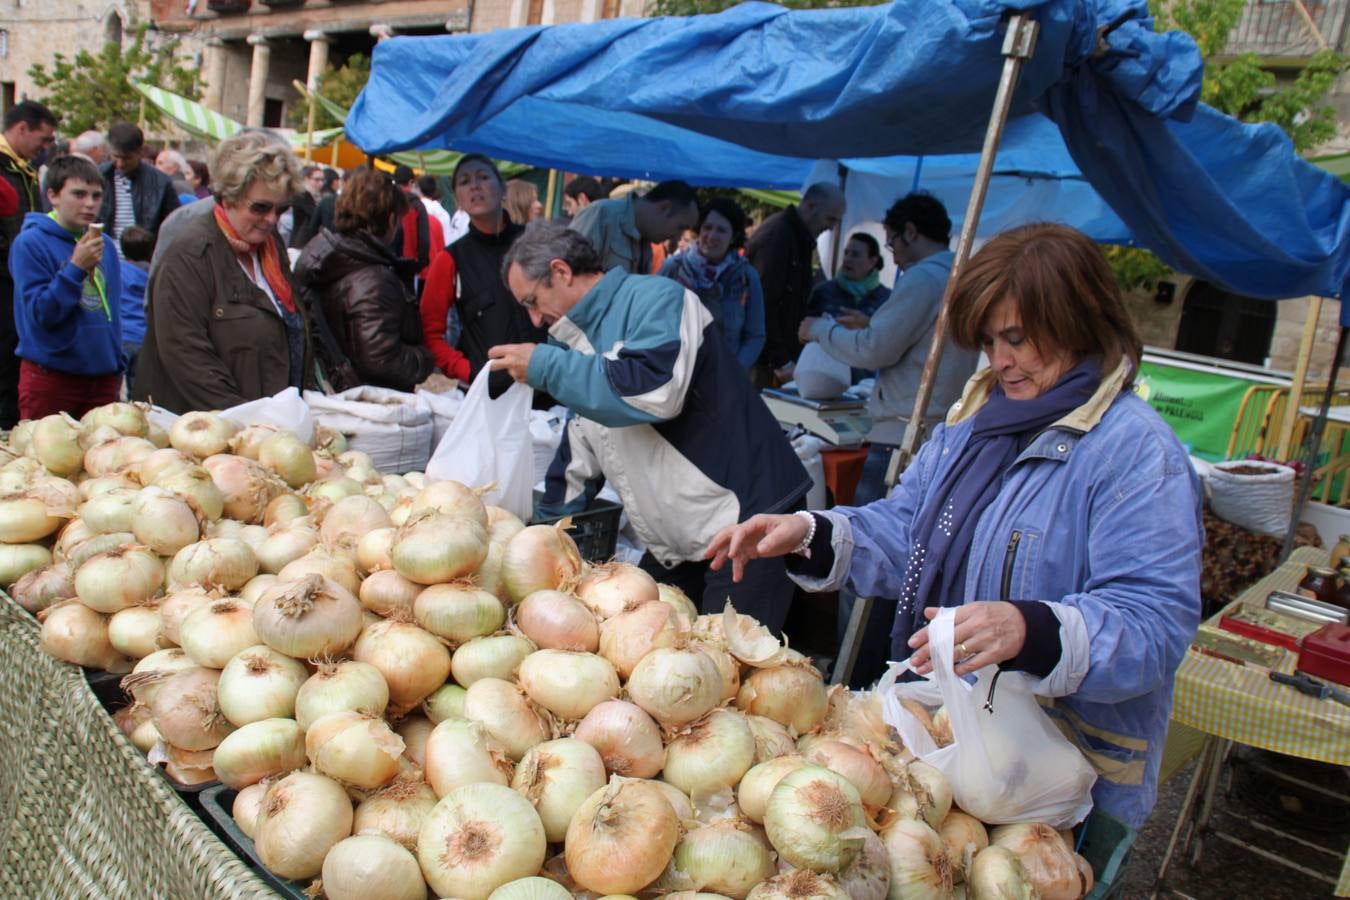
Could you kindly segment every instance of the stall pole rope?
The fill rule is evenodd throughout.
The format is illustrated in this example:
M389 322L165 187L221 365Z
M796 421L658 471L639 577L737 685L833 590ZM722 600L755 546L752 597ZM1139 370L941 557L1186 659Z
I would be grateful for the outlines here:
M1322 307L1322 297L1314 296L1310 298L1294 374L1284 416L1281 422L1276 458L1279 461L1287 460L1291 449L1292 435L1304 389Z
M1314 479L1314 472L1321 447L1332 398L1336 388L1346 349L1347 337L1350 331L1346 326L1340 326L1335 353L1319 412L1311 427L1305 440L1303 457L1304 469L1299 481L1299 489L1280 557L1280 563L1286 562L1292 552L1299 523L1304 509L1309 499ZM1298 413L1291 403L1288 413L1292 416Z

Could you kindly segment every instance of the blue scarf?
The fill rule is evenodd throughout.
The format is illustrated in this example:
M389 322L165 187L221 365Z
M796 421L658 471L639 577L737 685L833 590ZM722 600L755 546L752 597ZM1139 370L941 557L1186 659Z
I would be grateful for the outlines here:
M720 262L713 264L706 261L696 243L691 245L682 253L676 257L679 263L679 267L676 273L676 280L701 296L715 286L719 278L736 260L738 255L733 251L729 251Z
M841 289L858 301L866 297L879 286L880 270L874 270L861 280L856 280L846 277L841 270L836 276L835 280Z
M1049 390L1034 399L1010 400L999 385L995 386L985 406L974 416L972 434L942 481L935 485L916 515L910 534L911 548L892 632L892 651L896 660L908 656L907 638L926 624L922 611L929 606L957 606L963 603L969 552L979 518L1000 492L1004 475L1018 457L1025 441L1086 402L1098 388L1102 377L1100 360L1092 357L1070 370Z

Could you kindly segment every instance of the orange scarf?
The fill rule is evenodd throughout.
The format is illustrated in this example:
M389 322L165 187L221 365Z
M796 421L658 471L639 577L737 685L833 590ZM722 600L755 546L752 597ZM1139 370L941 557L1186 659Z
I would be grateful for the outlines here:
M258 252L261 263L262 272L276 299L288 312L295 313L296 307L293 298L291 285L284 272L275 240L269 238L256 247L243 241L230 221L222 206L218 202L213 211L216 222L225 236L231 248L242 261L251 263L252 253Z

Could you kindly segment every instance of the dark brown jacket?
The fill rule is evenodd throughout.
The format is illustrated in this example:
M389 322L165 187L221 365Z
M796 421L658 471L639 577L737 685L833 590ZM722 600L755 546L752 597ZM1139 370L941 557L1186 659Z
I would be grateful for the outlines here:
M324 229L307 244L296 264L296 281L313 290L321 300L323 312L340 348L354 367L362 383L410 392L435 369L433 356L423 342L421 322L415 302L409 297L395 269L397 260L390 248L363 231L346 236Z
M289 386L290 358L286 326L269 297L248 278L212 215L193 221L179 234L155 271L147 291L147 329L138 361L135 395L175 412L222 409L278 393ZM307 326L303 371L308 385L312 368ZM288 278L289 266L285 249L274 234ZM305 318L303 303L296 303Z
M768 217L754 233L746 246L746 256L759 274L763 293L766 342L759 360L775 369L796 360L802 349L798 336L799 323L804 318L813 283L813 257L815 242L795 206L791 206Z

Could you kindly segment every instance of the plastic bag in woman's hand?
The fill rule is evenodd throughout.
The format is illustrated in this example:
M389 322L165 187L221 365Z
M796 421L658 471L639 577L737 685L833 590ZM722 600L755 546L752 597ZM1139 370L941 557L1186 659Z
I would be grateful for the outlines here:
M929 644L934 669L927 680L897 684L898 676L910 668L908 663L893 664L877 688L882 698L884 720L897 730L905 746L919 758L942 771L950 783L955 802L964 811L988 824L1039 822L1064 830L1083 820L1093 807L1090 792L1097 776L1080 751L1066 739L1033 696L1030 676L989 666L979 671L974 686L954 673L954 608L943 608L929 626ZM916 716L901 703L908 699L927 707L945 706L954 741L940 748Z

